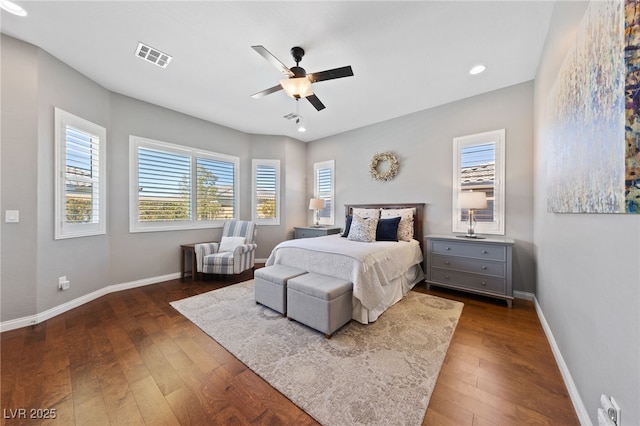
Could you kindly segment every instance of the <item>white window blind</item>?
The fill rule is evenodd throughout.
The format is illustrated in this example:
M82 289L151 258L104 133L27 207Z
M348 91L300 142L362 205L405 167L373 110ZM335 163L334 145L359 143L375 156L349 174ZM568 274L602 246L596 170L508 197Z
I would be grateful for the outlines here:
M265 160L255 159L252 161L253 167L253 193L252 214L253 220L257 223L262 224L279 225L279 201L279 184L280 160Z
M325 208L319 211L320 224L329 225L334 225L334 192L335 178L334 173L335 171L334 160L330 160L324 162L314 163L314 186L315 198L322 198L325 202Z
M493 141L485 143L481 143L461 147L460 163L461 171L460 169L461 178L460 187L462 191L471 190L485 192L487 199L487 208L475 210L474 217L477 222L494 222L494 196L496 153L495 143ZM460 222L467 222L469 213L468 209L460 209Z
M65 222L70 223L95 223L99 222L100 202L100 189L99 185L100 179L99 152L100 141L99 137L68 125L65 128L65 158L66 162L65 173L66 182L65 199Z
M130 173L132 177L130 232L141 232L199 228L215 226L217 222L236 218L238 207L238 158L130 135Z
M106 232L105 207L106 193L105 154L106 130L102 127L57 108L54 112L55 128L55 185L56 189L55 228L55 238L59 239L102 234Z
M141 147L138 152L138 217L141 222L164 222L187 221L191 219L191 195L190 191L191 163L191 156Z
M235 190L235 163L228 161L224 161L208 158L196 158L197 168L197 220L214 220L231 219L234 217L236 197Z
M467 191L471 190L485 193L487 197L487 208L475 210L474 218L477 222L475 229L476 233L504 235L505 229L505 156L506 136L505 129L453 138L453 182L452 205L452 232L466 232L469 214L467 209L461 209L457 207L458 194L462 191Z

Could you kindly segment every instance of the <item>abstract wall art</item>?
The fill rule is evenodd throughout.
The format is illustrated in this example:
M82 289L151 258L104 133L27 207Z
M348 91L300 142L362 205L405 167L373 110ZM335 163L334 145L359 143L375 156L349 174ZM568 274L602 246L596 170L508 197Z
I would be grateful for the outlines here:
M640 213L640 100L638 92L640 85L640 56L637 52L640 39L638 0L591 1L577 32L575 40L557 76L547 101L548 126L546 130L547 206L548 211L559 213Z

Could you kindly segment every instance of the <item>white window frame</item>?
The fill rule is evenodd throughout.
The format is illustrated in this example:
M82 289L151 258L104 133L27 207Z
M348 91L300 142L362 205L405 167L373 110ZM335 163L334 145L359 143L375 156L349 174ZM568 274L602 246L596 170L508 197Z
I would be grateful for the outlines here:
M55 160L54 169L55 178L54 239L62 239L82 237L106 234L106 189L107 174L106 169L106 148L107 140L105 128L61 109L54 107L54 156ZM66 173L67 167L66 152L67 146L66 133L67 127L72 127L78 130L92 135L98 138L98 179L92 179L94 194L98 204L97 215L92 223L67 223L66 218Z
M252 219L256 224L263 225L280 225L280 160L274 159L252 159ZM271 218L259 218L257 214L258 201L257 174L257 170L259 166L273 167L275 170L275 217Z
M452 211L452 232L466 233L468 222L460 220L460 209L457 208L457 203L458 195L461 190L461 154L463 148L473 145L478 145L495 142L495 170L494 193L494 222L476 222L475 229L475 233L501 235L505 235L505 148L506 142L505 133L505 129L500 129L492 131L454 138L453 141L453 176Z
M130 135L129 140L129 223L130 233L197 229L222 227L225 221L237 220L240 212L240 182L239 157L207 151L171 143ZM176 153L182 155L189 155L191 159L191 216L188 220L171 222L139 222L138 157L139 148L144 148ZM197 220L197 199L196 195L197 189L197 171L196 158L204 158L233 163L234 167L234 208L233 217L219 220Z
M329 213L329 217L324 216L320 216L319 221L320 225L335 225L335 160L328 160L326 161L314 163L314 198L323 198L329 201L330 206L328 207ZM323 169L331 169L331 182L329 194L321 194L319 186L318 172Z

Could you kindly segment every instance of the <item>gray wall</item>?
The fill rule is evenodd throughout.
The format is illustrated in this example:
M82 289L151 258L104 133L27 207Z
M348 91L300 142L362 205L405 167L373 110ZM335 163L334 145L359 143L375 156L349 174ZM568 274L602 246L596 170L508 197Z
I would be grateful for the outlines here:
M281 160L282 188L281 226L258 226L258 257L266 258L276 243L291 236L293 225L305 224L305 219L306 179L305 163L307 144L290 138L250 135L108 91L40 49L2 34L2 107L1 210L20 210L20 224L7 224L2 221L1 306L0 321L4 322L38 314L100 290L110 285L133 283L179 273L179 244L215 240L220 237L221 228L199 230L129 233L129 135L135 135L240 157L240 219L251 218L251 158L276 158ZM107 128L107 235L54 240L54 161L54 107L58 107ZM72 287L64 292L57 290L58 276L67 275Z
M546 148L545 133L546 125L545 112L546 100L558 71L575 36L575 31L586 10L586 4L581 2L557 2L546 43L535 81L535 183L534 236L535 250L538 266L538 300L586 409L593 423L598 424L596 415L601 393L613 396L621 406L623 425L640 425L640 215L572 214L555 214L546 212L546 182L545 178Z
M36 290L37 274L37 225L38 203L37 199L38 137L38 75L37 71L38 57L38 49L32 46L10 38L3 38L1 48L1 103L1 181L2 187L0 200L2 216L7 209L20 211L20 222L7 224L1 219L0 226L2 239L0 301L1 320L20 317L33 314L37 308ZM14 284L6 285L9 281Z
M506 237L516 240L514 255L514 290L535 292L535 264L533 258L533 190L532 181L533 159L533 123L532 119L533 81L473 97L309 143L307 167L311 171L314 162L335 159L336 189L336 225L344 226L344 203L365 203L426 202L425 232L450 234L452 229L451 205L452 199L453 137L506 128ZM391 181L382 182L372 179L369 174L369 163L374 153L393 150L400 162L399 174ZM313 180L310 174L308 186L309 195L313 192Z

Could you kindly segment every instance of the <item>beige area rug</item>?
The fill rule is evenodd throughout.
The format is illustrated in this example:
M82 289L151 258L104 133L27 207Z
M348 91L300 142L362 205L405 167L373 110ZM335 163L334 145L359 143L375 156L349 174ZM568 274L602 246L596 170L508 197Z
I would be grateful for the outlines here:
M452 336L463 308L462 303L412 291L401 301L389 309L374 323L365 325L352 321L333 335L332 339L325 339L322 334L287 318L254 302L253 280L170 303L173 307L194 323L265 380L323 425L420 425L422 421Z

